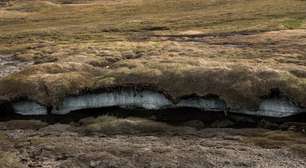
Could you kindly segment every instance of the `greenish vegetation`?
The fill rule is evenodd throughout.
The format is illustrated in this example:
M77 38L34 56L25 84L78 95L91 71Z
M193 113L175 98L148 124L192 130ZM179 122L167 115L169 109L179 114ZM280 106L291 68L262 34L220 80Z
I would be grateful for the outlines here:
M291 29L296 29L302 27L305 22L304 20L300 19L289 19L291 20L287 20L283 22L283 24L286 28Z

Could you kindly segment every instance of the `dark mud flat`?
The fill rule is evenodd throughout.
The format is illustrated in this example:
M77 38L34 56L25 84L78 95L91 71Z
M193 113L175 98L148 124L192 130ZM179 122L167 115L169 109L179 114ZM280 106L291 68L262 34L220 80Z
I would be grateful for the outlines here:
M150 120L130 117L126 118L119 118L107 116L85 118L77 122L72 122L69 124L60 124L58 123L50 124L37 120L13 120L4 122L0 122L0 167L46 167L50 168L63 167L87 168L94 167L112 167L114 168L129 167L211 167L294 167L298 168L306 166L306 146L306 139L305 135L299 133L288 131L274 131L266 129L252 128L235 129L231 128L197 128L185 125L175 126Z

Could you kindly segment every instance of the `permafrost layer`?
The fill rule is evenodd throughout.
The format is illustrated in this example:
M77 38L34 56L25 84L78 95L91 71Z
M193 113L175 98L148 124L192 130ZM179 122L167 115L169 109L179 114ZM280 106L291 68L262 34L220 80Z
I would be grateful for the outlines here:
M131 91L125 91L106 93L85 95L76 97L69 97L64 100L62 105L51 112L54 114L66 114L72 111L84 109L96 108L105 107L119 106L123 108L131 108L135 107L142 108L150 110L156 110L170 108L183 107L187 107L196 108L209 111L224 111L225 107L225 103L221 100L217 99L207 99L201 98L193 99L195 98L187 99L182 99L179 103L175 104L173 103L162 94L157 92L147 91L138 92L129 90Z
M148 109L156 110L171 106L173 104L165 96L159 93L150 91L145 91L139 92L129 90L125 91L113 92L108 93L94 94L86 95L75 97L71 97L65 98L62 105L51 112L54 114L66 114L72 111L84 109L96 108L105 107L119 106L124 108L137 107Z
M76 96L66 97L60 106L52 109L51 114L64 115L77 110L99 108L117 106L124 108L141 108L151 110L157 110L171 108L187 107L200 109L204 111L226 111L226 103L222 100L218 98L210 98L196 97L181 99L178 103L174 103L167 98L162 93L147 90L143 91L127 90L122 90L122 91L99 93ZM296 105L288 99L284 98L272 98L268 99L265 99L260 105L257 111L243 110L228 111L231 112L258 116L275 117L280 118L294 115L305 112L306 110ZM25 101L23 102L13 103L14 112L23 115L44 115L48 114L47 108L34 102Z
M43 106L38 104L38 103L27 101L22 101L20 102L14 103L13 106L15 113L23 115L48 115L47 108Z
M176 107L182 107L197 108L206 111L225 111L226 109L226 105L224 101L220 99L216 98L206 98L208 99L202 98L191 98L187 99L183 99L178 102L180 103L173 105Z
M269 117L279 117L279 118L283 117L287 117L301 113L306 112L306 109L299 108L299 107L289 100L285 98L270 98L272 99L267 99L262 102L259 107L258 111L252 111L246 110L240 111L237 113L242 113L252 115L264 116Z

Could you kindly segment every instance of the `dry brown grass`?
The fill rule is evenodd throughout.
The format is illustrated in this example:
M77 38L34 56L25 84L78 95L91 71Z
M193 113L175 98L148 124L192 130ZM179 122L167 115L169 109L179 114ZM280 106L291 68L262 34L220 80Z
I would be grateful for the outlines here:
M295 0L281 0L277 3L271 1L259 0L249 1L245 0L225 1L192 0L166 1L157 0L151 1L132 0L108 1L79 1L75 4L66 4L61 1L12 1L10 6L0 8L0 54L13 54L15 59L36 63L22 72L10 76L0 81L0 95L13 99L25 97L50 105L58 103L67 94L77 94L84 90L125 85L151 86L165 92L174 99L188 95L196 94L202 96L210 94L218 95L228 103L229 107L238 106L256 107L261 97L269 94L272 88L278 88L302 106L306 106L306 83L305 74L306 58L305 1Z

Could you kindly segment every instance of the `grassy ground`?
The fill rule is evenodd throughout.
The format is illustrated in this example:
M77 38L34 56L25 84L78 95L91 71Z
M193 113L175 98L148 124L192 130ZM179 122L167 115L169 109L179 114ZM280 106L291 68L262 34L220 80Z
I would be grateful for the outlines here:
M165 1L157 0L152 1L134 0L127 0L117 1L113 0L79 1L70 1L77 4L71 4L60 1L48 1L40 0L20 1L16 0L11 2L11 6L0 9L0 31L1 39L0 44L1 48L7 47L7 52L14 51L18 45L23 44L19 48L30 46L34 43L45 41L51 42L62 43L101 42L102 41L123 40L136 36L142 36L161 33L172 34L176 34L185 31L199 31L205 33L231 32L248 31L260 31L305 28L305 15L306 2L301 0L280 0L276 1L260 0L248 1L244 0L226 1L219 0L215 1L203 0L185 0L175 1L169 0ZM82 2L86 4L79 4Z
M61 98L68 94L78 94L81 90L128 85L149 85L165 92L174 99L183 96L195 94L202 96L210 94L218 95L228 103L229 107L240 106L257 106L261 96L268 96L271 89L278 88L300 105L306 106L306 68L306 1L302 0L238 0L230 1L218 0L214 1L206 0L155 0L151 1L137 0L126 0L54 1L32 0L28 1L12 0L9 4L0 8L0 55L12 54L12 59L29 62L29 66L20 68L26 70L9 76L0 81L0 94L11 99L26 97L50 105L60 102Z

